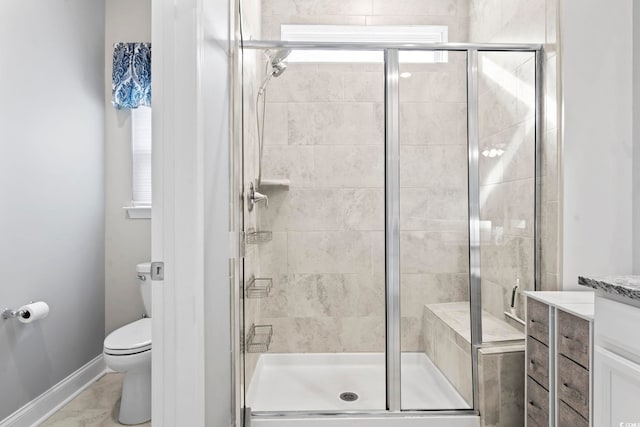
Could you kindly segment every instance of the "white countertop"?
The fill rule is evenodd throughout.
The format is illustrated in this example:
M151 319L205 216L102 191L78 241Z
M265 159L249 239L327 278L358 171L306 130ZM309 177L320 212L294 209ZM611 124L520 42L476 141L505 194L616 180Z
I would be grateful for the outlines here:
M590 321L594 319L594 310L595 292L591 291L528 291L524 292L526 296Z

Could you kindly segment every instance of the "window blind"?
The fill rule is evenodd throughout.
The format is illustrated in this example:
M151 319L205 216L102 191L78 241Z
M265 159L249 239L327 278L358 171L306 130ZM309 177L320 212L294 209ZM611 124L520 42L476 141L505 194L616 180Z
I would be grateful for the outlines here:
M151 124L152 112L151 108L143 106L131 110L132 138L132 200L133 206L150 206L152 198L152 128Z

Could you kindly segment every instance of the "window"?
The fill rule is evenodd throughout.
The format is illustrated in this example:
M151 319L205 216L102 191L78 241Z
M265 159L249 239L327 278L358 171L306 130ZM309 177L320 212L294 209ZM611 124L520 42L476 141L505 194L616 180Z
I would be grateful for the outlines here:
M150 218L150 210L152 198L152 113L151 107L141 106L135 109L131 109L131 134L132 156L132 208L128 208L129 218Z
M339 25L281 25L281 40L292 41L339 42L418 43L440 43L448 41L448 27L432 25L375 26ZM377 51L301 50L295 49L288 58L288 62L352 62L363 62L374 63L383 61L383 52ZM400 51L400 63L434 63L447 62L447 51Z

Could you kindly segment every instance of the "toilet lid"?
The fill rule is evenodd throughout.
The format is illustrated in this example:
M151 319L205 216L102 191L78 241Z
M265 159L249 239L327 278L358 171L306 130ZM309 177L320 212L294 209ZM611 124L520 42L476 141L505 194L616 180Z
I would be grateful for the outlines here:
M104 348L106 353L111 354L132 354L145 351L151 349L151 318L143 318L122 327L114 331L107 336L104 342Z

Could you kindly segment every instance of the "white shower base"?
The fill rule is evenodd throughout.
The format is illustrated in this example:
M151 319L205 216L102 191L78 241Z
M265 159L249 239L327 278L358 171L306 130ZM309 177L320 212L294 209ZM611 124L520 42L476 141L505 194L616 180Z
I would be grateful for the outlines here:
M323 411L377 411L384 410L386 406L385 369L385 355L381 353L351 353L315 354L267 354L261 355L247 393L246 404L254 412ZM440 371L424 353L402 353L402 408L406 410L441 410L470 409L469 405ZM338 397L344 392L356 392L360 398L353 402L345 402Z

